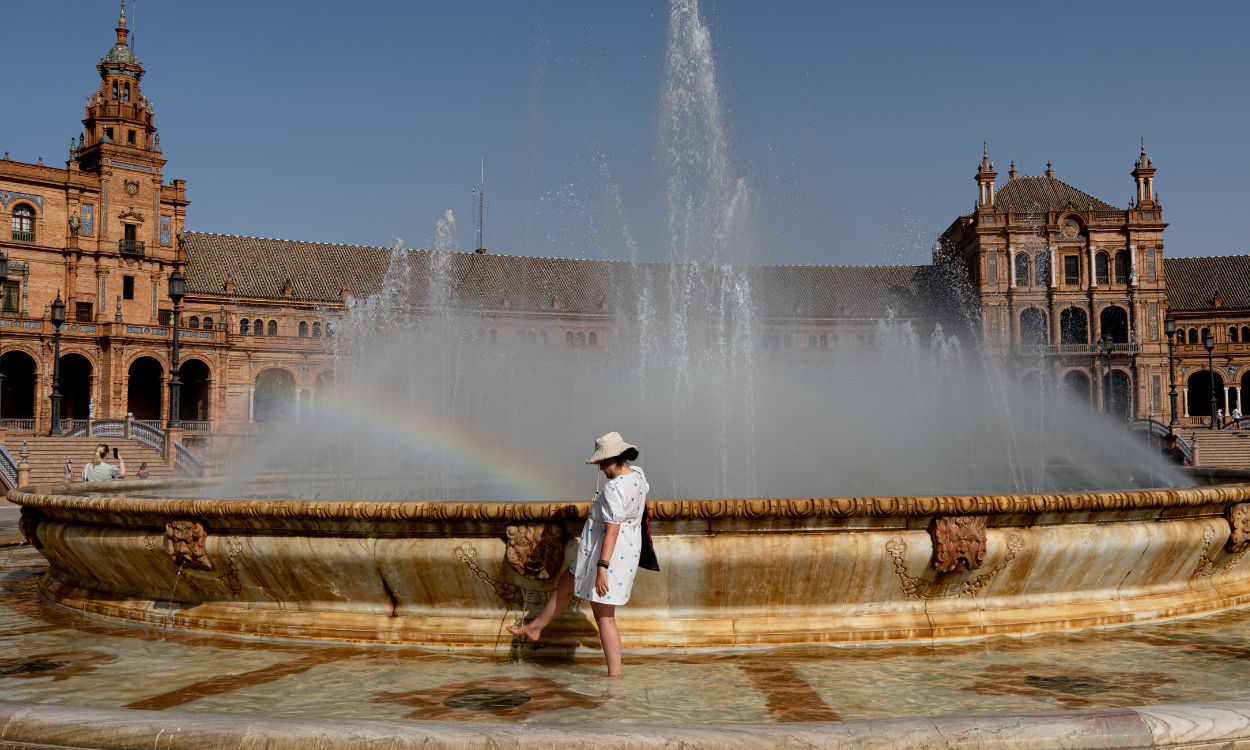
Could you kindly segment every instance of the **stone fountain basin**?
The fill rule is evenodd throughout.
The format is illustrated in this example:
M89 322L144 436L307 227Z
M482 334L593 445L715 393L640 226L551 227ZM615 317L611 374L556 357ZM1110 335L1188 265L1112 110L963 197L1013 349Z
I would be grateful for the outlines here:
M796 645L895 642L968 638L1117 625L1213 612L1250 602L1250 484L1175 489L1030 495L652 501L652 527L662 572L639 571L633 598L616 612L626 649L736 649ZM184 499L103 494L75 496L10 492L9 500L22 506L22 531L51 564L38 590L45 600L88 613L154 625L248 636L411 644L439 648L492 648L509 638L501 627L539 609L574 552L588 503L416 502ZM545 633L546 642L573 648L599 646L588 606L576 604Z

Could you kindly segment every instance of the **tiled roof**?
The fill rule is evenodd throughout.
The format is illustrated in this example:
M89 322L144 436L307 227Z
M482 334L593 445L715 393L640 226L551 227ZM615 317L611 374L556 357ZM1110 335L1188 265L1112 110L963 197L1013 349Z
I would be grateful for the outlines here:
M1164 259L1164 269L1167 286L1169 308L1173 310L1206 310L1212 308L1216 291L1220 294L1223 308L1250 308L1250 255L1234 255L1232 256L1170 258Z
M1027 212L1061 210L1071 203L1079 210L1121 210L1082 191L1056 178L1047 176L1018 176L1007 181L995 194L995 208L1015 212Z
M194 232L185 234L188 293L207 296L284 299L283 289L289 279L293 301L339 303L341 289L357 299L377 291L389 269L394 251L388 248L317 243ZM449 255L446 275L458 307L476 309L552 312L557 299L560 312L599 313L637 299L644 281L655 292L657 309L665 310L672 267L666 263L547 258L488 254L454 253ZM879 318L891 311L901 317L949 317L941 312L950 307L952 285L943 282L941 269L926 265L864 266L794 266L758 265L746 267L753 299L762 315L781 317L844 317ZM430 288L432 252L403 249L418 292ZM231 295L224 292L227 278L234 284Z

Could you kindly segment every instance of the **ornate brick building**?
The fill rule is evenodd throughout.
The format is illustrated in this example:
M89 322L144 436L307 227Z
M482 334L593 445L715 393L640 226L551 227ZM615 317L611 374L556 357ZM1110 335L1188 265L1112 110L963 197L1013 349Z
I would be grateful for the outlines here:
M186 269L187 291L180 320L182 399L175 421L189 443L212 441L225 454L270 421L292 418L334 380L331 335L347 300L380 288L393 250L184 231L189 203L185 182L163 182L164 163L151 104L140 90L144 69L130 49L123 11L113 45L97 66L100 84L88 99L81 134L71 140L64 168L0 158L0 249L9 259L0 312L0 416L9 432L52 431L53 332L49 312L58 294L67 307L67 322L61 333L59 379L64 420L117 419L127 415L168 425L172 326L168 279L177 266ZM1155 168L1144 147L1132 172L1137 196L1128 208L1116 208L1054 177L1010 174L1002 187L986 153L977 172L978 207L950 224L932 266L755 266L748 271L761 313L758 348L769 356L820 360L872 345L876 321L885 316L911 320L924 332L940 321L949 331L967 323L950 302L967 301L984 350L1008 361L1019 377L1069 392L1113 413L1167 421L1167 341L1163 321L1170 308L1179 324L1177 379L1183 423L1194 423L1209 414L1210 391L1203 332L1213 331L1217 402L1229 413L1250 381L1250 256L1164 260L1164 216L1154 188ZM607 290L634 268L615 262L515 257L482 253L454 254L447 270L452 303L476 321L465 334L486 344L518 341L577 352L611 347L613 312ZM412 250L408 256L415 273L429 273L430 253Z

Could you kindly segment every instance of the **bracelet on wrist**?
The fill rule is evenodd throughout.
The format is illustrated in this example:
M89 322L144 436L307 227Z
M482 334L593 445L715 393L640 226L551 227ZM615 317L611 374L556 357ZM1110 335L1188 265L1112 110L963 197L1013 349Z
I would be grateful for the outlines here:
M601 560L597 562L597 567L607 569L610 567L610 563L606 561Z

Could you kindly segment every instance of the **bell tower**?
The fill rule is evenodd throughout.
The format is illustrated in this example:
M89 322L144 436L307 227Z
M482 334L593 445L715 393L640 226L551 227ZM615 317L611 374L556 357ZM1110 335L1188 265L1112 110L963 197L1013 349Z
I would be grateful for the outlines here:
M98 90L88 97L83 131L73 151L83 171L96 171L101 165L104 151L113 152L129 163L135 161L158 169L161 165L159 137L156 133L151 103L143 96L140 87L144 69L131 50L124 5L122 0L114 44L97 65L101 81Z

